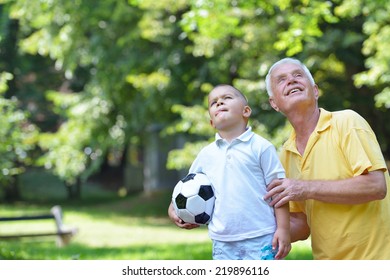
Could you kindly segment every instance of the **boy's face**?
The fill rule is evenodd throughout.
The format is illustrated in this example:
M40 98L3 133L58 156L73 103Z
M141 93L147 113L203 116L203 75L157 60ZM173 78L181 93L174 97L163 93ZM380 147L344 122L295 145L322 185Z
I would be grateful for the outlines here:
M234 128L235 126L240 125L244 122L247 123L247 119L251 115L251 110L247 103L246 99L238 92L234 88L227 86L220 86L211 91L208 98L210 121L211 125L218 130L222 130L230 128Z

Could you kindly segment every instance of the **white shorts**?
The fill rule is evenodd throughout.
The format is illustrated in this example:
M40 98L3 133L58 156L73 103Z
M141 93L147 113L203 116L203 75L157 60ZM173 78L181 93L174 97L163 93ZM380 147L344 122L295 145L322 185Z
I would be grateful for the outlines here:
M212 252L214 260L274 260L275 255L277 251L272 249L272 244L273 234L269 234L260 237L249 239L242 240L238 241L228 242L213 240L213 248Z

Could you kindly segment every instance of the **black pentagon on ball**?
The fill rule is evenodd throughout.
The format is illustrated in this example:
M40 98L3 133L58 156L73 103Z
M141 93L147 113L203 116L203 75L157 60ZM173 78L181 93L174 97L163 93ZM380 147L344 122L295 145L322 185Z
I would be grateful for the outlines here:
M185 177L182 179L180 180L184 183L190 180L193 180L196 175L197 174L191 173L189 174Z
M195 218L195 222L199 224L205 224L210 220L210 216L206 213L201 213L203 214L196 215Z
M209 185L201 185L199 189L199 196L205 200L206 201L214 196L214 193L212 187Z
M186 207L187 198L181 194L180 195L179 193L175 199L176 204L179 210L180 209L185 209Z

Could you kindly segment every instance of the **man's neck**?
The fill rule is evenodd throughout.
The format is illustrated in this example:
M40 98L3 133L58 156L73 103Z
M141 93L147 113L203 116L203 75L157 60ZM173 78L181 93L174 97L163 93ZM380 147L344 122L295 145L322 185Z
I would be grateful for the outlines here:
M287 116L295 131L296 135L296 145L299 152L303 155L307 143L310 136L314 130L317 125L320 115L320 109L316 106L310 109L303 112L294 113Z

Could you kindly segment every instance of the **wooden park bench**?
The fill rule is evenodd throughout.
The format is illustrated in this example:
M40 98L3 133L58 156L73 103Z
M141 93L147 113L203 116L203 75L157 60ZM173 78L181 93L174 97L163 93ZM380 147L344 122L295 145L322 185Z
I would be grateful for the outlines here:
M38 232L31 232L16 234L10 234L0 235L0 239L13 239L29 237L57 236L57 246L61 247L67 245L70 241L73 236L78 232L77 228L68 228L63 225L62 218L62 210L60 206L55 206L51 208L50 213L39 214L35 215L28 215L13 217L0 217L0 222L25 221L54 219L56 226L56 231Z

